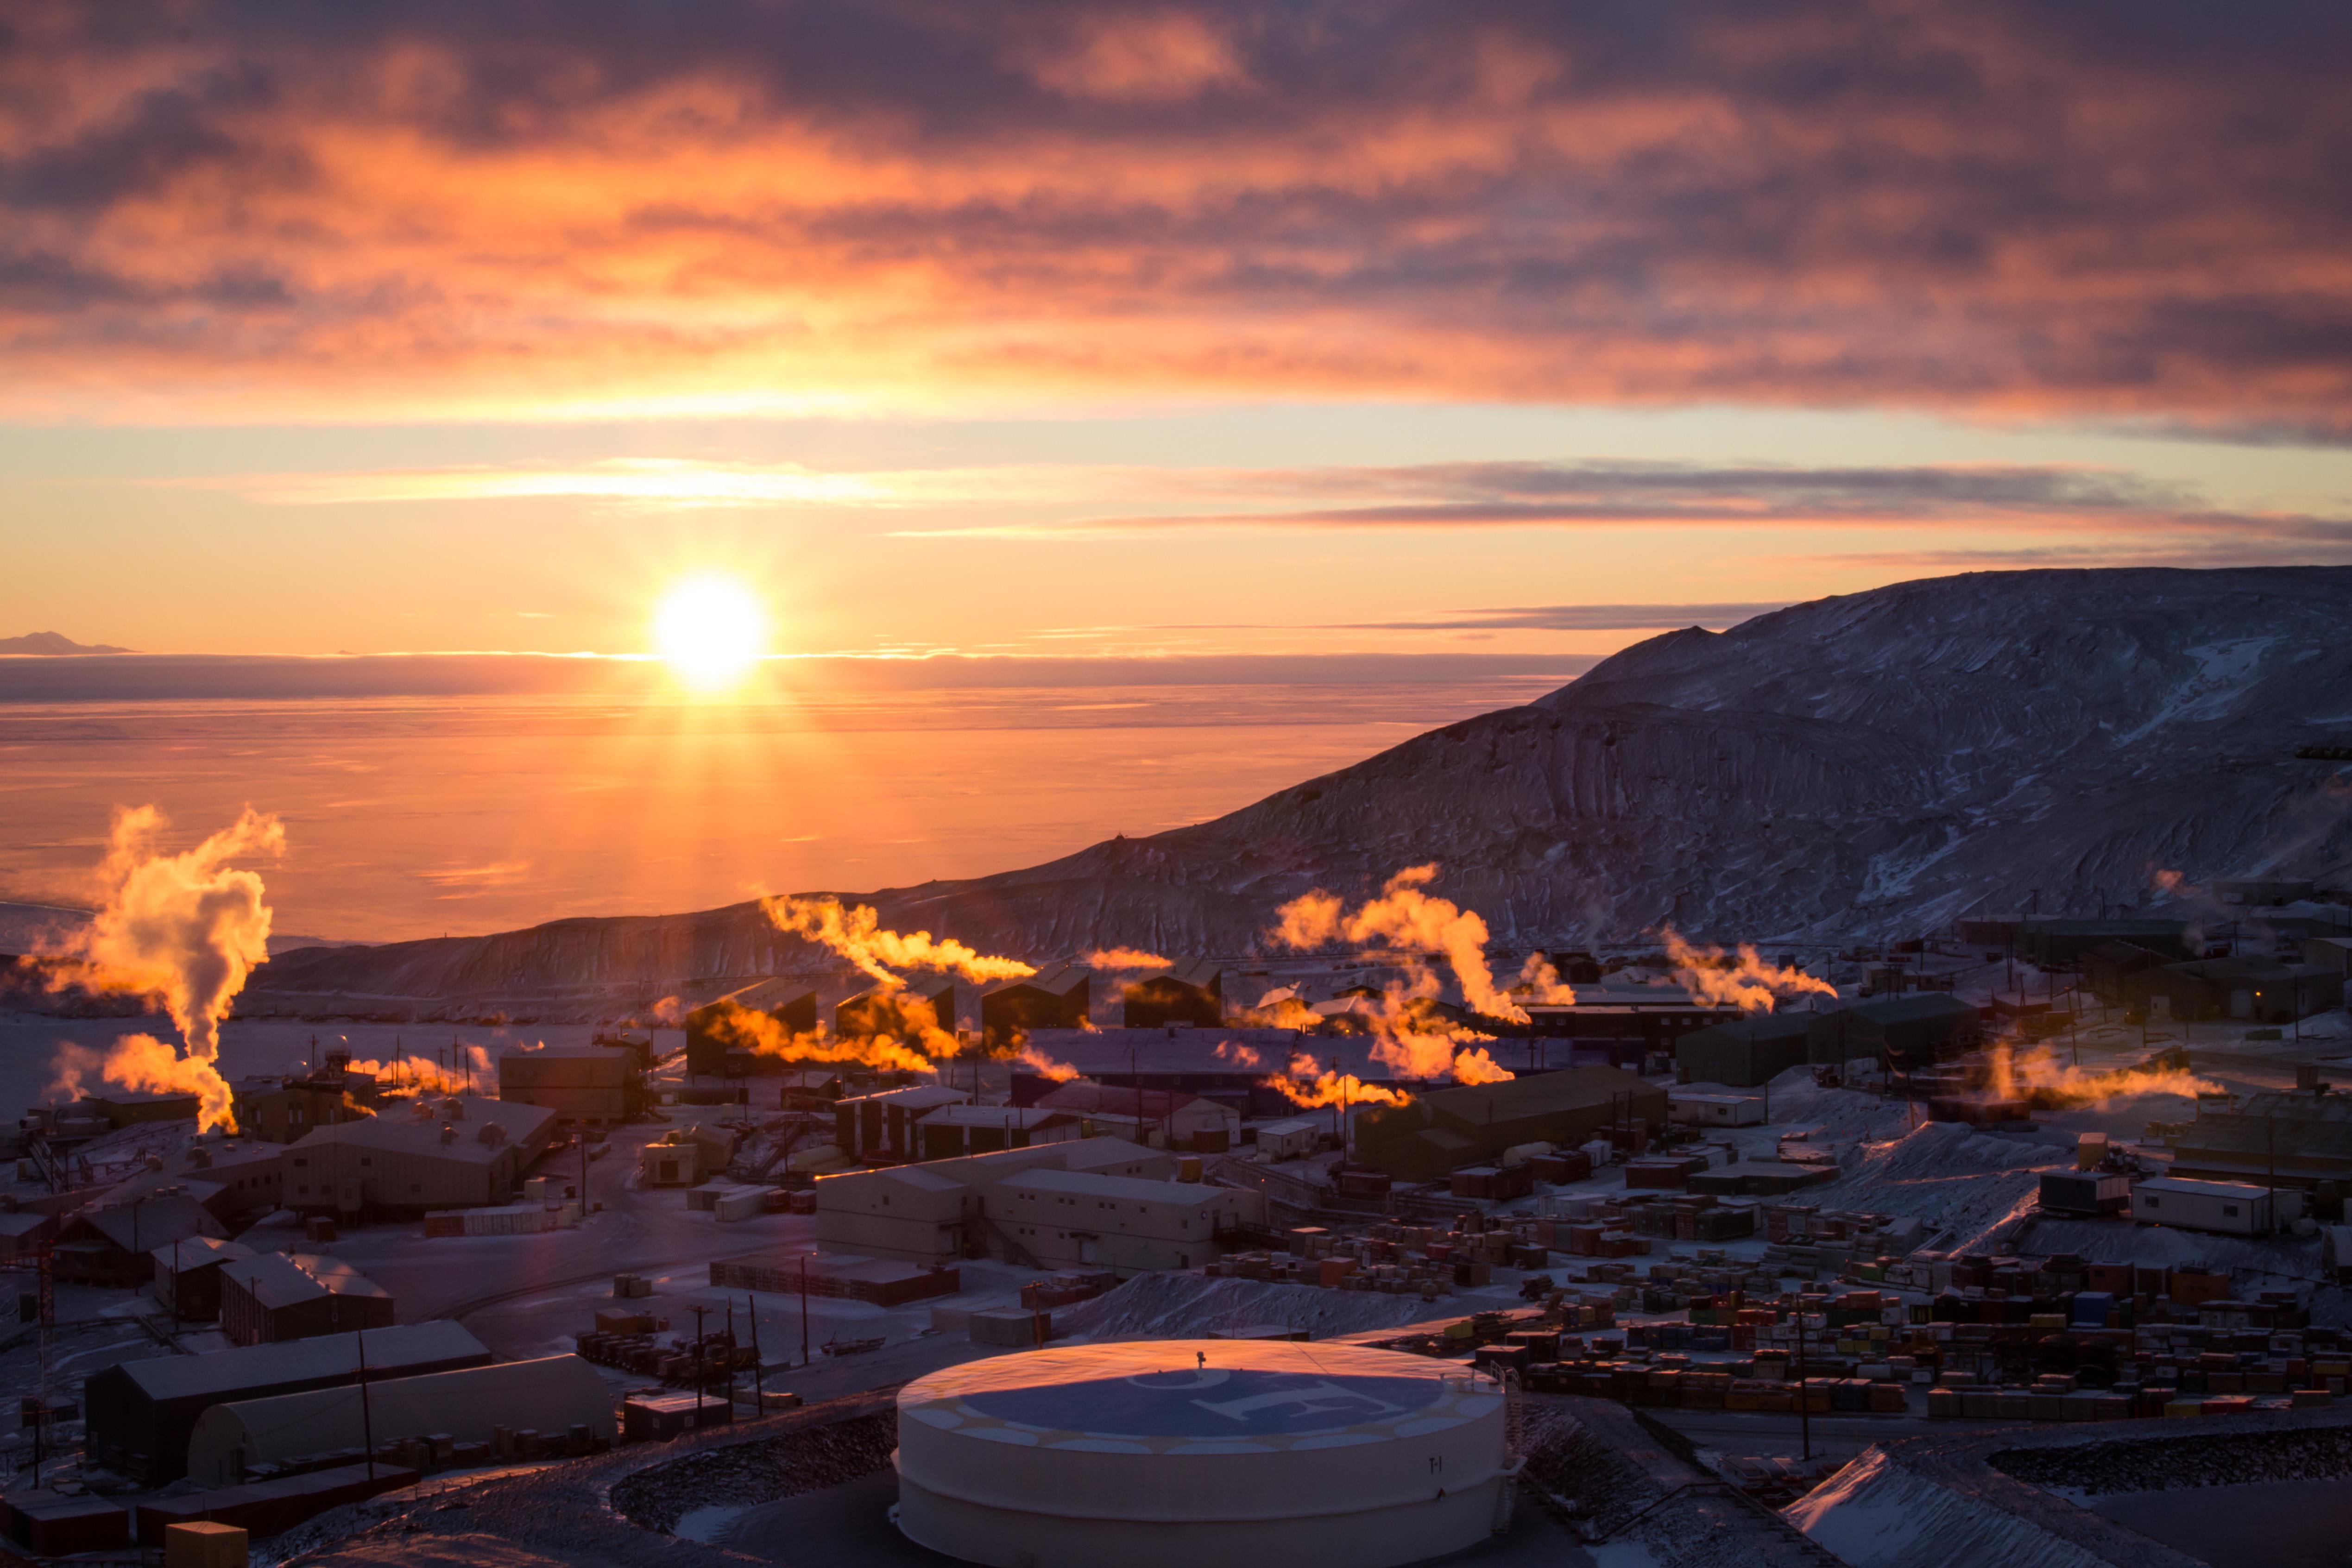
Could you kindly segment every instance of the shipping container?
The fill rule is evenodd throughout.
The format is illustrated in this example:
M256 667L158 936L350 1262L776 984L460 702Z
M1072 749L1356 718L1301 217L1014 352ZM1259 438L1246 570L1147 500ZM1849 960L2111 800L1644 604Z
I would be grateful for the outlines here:
M2087 1216L2123 1215L2131 1206L2132 1180L2127 1175L2097 1171L2068 1170L2043 1172L2040 1182L2039 1203L2042 1209L2063 1214Z

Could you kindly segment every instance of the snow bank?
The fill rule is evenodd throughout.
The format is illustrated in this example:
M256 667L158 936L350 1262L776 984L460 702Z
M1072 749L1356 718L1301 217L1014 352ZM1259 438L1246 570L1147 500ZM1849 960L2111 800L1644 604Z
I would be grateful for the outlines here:
M1883 1450L1874 1448L1784 1511L1784 1516L1811 1539L1854 1568L1977 1568L1998 1563L2002 1568L2113 1568L2105 1557L2052 1535L2026 1520L1924 1478L1890 1460Z
M1932 1243L1944 1250L1967 1250L1992 1245L2000 1234L2031 1214L2038 1200L2040 1171L2073 1165L2068 1154L2049 1145L1981 1133L1961 1124L1925 1124L1888 1142L1861 1145L1844 1161L1838 1181L1803 1192L1800 1198L1824 1206L1918 1218L1931 1229L1945 1232Z

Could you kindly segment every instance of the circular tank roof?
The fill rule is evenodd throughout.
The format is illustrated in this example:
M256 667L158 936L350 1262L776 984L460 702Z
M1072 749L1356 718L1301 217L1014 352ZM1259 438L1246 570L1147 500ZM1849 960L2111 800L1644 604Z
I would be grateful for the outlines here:
M1055 1349L997 1357L934 1373L905 1387L898 1400L902 1418L992 1441L1058 1448L1079 1444L1101 1451L1181 1453L1195 1451L1332 1447L1425 1434L1465 1424L1496 1407L1494 1385L1472 1381L1460 1365L1391 1352L1292 1342L1150 1341Z
M947 1369L908 1385L899 1394L900 1528L923 1545L980 1563L1199 1563L1228 1553L1256 1552L1373 1568L1441 1554L1482 1539L1494 1526L1507 1465L1502 1394L1459 1364L1350 1346L1264 1341L1140 1341L1015 1353Z

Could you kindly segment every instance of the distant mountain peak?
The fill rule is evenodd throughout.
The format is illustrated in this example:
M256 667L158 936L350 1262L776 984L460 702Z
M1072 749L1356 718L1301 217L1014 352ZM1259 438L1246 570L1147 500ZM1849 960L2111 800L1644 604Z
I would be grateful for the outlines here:
M133 652L128 648L100 644L80 644L57 632L42 631L19 636L0 638L0 654L56 655L117 654Z

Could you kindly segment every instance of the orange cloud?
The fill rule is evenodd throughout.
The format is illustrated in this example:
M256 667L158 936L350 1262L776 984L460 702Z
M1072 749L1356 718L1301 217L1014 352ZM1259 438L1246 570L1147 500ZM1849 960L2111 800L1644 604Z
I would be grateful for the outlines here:
M1171 394L1928 404L2000 412L2058 409L2338 426L2352 381L2342 264L2352 223L2334 182L2352 139L2336 89L2352 49L2324 10L2269 7L2221 31L2171 8L2119 22L2069 7L1927 8L1855 2L1811 15L1686 9L1673 23L1577 6L1472 18L1449 6L992 5L708 4L670 16L613 6L423 11L357 0L325 13L237 11L193 0L157 26L119 26L113 7L21 0L0 63L0 411L146 417L789 412Z

